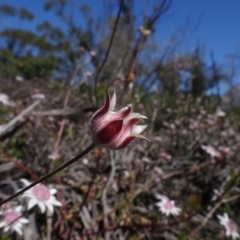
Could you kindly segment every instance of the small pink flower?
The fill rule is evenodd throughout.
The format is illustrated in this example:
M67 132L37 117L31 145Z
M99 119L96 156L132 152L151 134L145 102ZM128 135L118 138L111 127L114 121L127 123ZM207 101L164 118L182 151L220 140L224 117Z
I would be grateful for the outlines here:
M175 215L179 215L181 211L181 209L175 206L175 202L172 200L171 200L166 196L158 194L156 194L156 198L160 200L160 201L155 204L159 207L159 209L162 213L167 215L168 217L170 214Z
M204 146L206 145L202 145L201 148L208 154L213 158L217 157L221 157L220 153L212 146L210 145Z
M88 165L89 161L87 158L84 158L82 161L84 165Z
M48 158L52 160L56 160L60 158L60 156L58 152L54 152L50 155L48 155Z
M161 152L163 153L160 153L160 156L166 160L170 161L172 158L173 157L165 152Z
M11 101L8 95L3 93L0 93L0 103L1 101L3 105L8 106L15 106L15 103Z
M16 76L15 79L16 81L23 82L24 80L24 78L20 76Z
M215 115L215 116L220 117L225 117L226 115L226 114L221 108L217 108Z
M88 71L85 73L86 78L87 77L91 77L92 76L92 72Z
M142 26L141 25L138 29L138 30L140 33L141 34L146 37L150 36L152 34L151 30L148 29Z
M125 81L125 77L121 74L118 74L117 77L118 80L120 80L120 82L124 82Z
M219 146L218 149L222 154L227 155L229 153L230 149L229 147L221 146Z
M0 212L3 212L1 210L5 210L12 208L11 207L10 203L8 202L6 203L4 203L0 208L1 209Z
M219 215L217 215L218 218L220 222L220 224L224 226L226 231L226 237L231 236L234 240L240 237L239 233L237 232L238 230L236 223L232 221L229 217L227 213L223 213L225 214L223 216Z
M10 231L11 232L17 232L21 237L22 233L23 224L27 224L29 221L29 220L21 216L21 211L22 207L20 206L19 206L14 209L15 208L10 208L4 211L1 211L0 213L3 217L2 221L0 221L0 228L4 228L3 231L6 232Z
M41 100L45 99L45 95L41 93L36 93L30 96L32 97L30 98L35 99L41 99Z
M141 138L147 141L150 141L140 134L148 125L136 125L139 121L141 119L146 117L138 113L132 113L132 105L129 105L116 112L112 111L115 109L116 101L116 96L114 92L112 99L110 100L108 92L106 95L106 100L104 106L97 111L92 117L90 121L90 127L92 134L94 143L97 145L113 149L118 149L123 148L129 144L133 140L136 138Z
M46 210L46 206L49 210L49 211L53 213L54 209L53 206L62 206L61 202L57 201L57 200L54 195L55 194L57 193L57 190L53 188L49 189L49 188L42 184L38 184L36 185L25 192L24 191L23 197L31 198L30 199L28 202L28 210L29 210L35 206L37 204L43 214ZM27 186L31 183L25 179L21 179L22 182Z
M154 182L157 183L158 183L162 180L158 177L156 177L155 179L154 177Z
M94 57L96 56L96 52L92 50L91 49L90 54L93 58Z
M85 48L81 46L80 49L79 47L80 52L84 53L85 52Z
M212 201L214 201L218 199L222 196L224 192L222 190L214 189L214 194L211 200Z

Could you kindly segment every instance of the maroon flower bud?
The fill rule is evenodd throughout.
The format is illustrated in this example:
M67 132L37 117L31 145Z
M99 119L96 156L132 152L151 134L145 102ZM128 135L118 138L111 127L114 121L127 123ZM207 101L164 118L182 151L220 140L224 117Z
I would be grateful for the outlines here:
M148 126L146 125L136 125L141 118L147 118L139 113L132 113L132 105L128 105L120 110L116 112L114 112L115 107L116 103L116 96L114 92L112 99L110 100L108 92L106 95L106 100L104 106L99 109L92 117L90 121L90 126L94 142L97 145L113 149L118 149L123 148L129 144L133 139L137 138L141 138L145 140L150 142L148 139L141 135L140 135L143 130Z

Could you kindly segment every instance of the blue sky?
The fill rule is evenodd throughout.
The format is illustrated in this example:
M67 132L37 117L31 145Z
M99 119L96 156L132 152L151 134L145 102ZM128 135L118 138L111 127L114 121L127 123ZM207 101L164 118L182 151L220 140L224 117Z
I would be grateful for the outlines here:
M227 62L226 54L238 54L240 49L240 0L174 0L169 10L158 23L154 37L154 39L160 43L166 42L176 31L178 29L187 25L189 30L184 37L184 45L182 46L182 50L193 50L197 44L204 47L205 56L207 60L210 60L210 51L213 51L215 58L218 63L223 63ZM30 29L35 29L36 23L40 23L42 20L46 19L50 20L53 24L59 25L61 22L50 12L45 12L43 8L44 4L44 0L0 0L0 4L6 3L18 7L26 7L35 14L34 23L20 22L13 19L0 16L0 30L6 27L22 27ZM69 0L71 3L68 10L69 12L74 14L74 19L81 24L81 19L78 14L77 10L79 5L83 3L89 4L93 13L97 15L104 14L102 10L104 1L98 0L93 0L89 1L83 0ZM143 4L144 0L135 0L135 6L136 12L142 15L143 9ZM151 7L159 0L145 0L146 8L146 13L150 13ZM236 78L235 82L239 80Z
M188 36L187 45L192 46L198 43L203 44L208 51L213 51L215 56L218 61L225 61L225 55L229 53L234 53L240 49L240 13L239 15L240 7L240 0L206 0L208 1L200 0L185 0L177 1L175 0L170 11L173 13L171 18L171 14L169 13L170 16L165 25L163 24L166 33L168 29L174 29L177 24L182 23L188 19L194 24L198 25L193 34Z

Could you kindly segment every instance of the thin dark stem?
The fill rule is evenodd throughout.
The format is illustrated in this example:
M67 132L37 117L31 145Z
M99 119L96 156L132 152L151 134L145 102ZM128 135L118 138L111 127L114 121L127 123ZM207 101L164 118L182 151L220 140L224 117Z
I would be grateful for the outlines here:
M115 24L113 30L110 41L108 48L106 52L106 54L101 66L99 68L97 71L95 79L95 90L96 106L97 104L97 83L98 77L106 62L108 58L109 53L114 39L116 31L120 16L123 6L124 2L124 0L121 0L120 6L118 12Z
M87 154L96 147L93 143L82 152L77 155L62 165L51 172L43 176L37 180L26 187L22 189L16 193L6 199L1 202L0 201L0 206L18 196L23 193L29 189L33 187L37 184L54 175L72 164Z

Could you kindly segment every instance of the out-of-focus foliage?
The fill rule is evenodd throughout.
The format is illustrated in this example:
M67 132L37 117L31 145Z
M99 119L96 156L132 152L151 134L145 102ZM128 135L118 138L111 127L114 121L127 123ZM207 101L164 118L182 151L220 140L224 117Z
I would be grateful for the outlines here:
M2 78L3 77L14 77L20 75L25 77L23 78L31 79L34 77L43 78L50 77L54 68L55 68L57 64L56 59L52 56L49 57L41 56L36 57L31 54L27 54L26 56L16 58L10 50L6 49L1 49L0 52L0 60L2 64L1 71Z
M36 77L39 78L47 77L48 78L52 76L54 70L57 66L57 60L55 56L49 52L53 49L53 45L50 42L46 41L44 36L40 36L35 33L28 30L20 29L6 29L1 31L0 35L4 41L4 46L1 47L0 51L1 71L0 73L2 77L9 77L13 78L16 76L21 76L28 79L31 79ZM19 10L7 5L1 5L0 12L13 16L17 15L21 20L33 20L34 16L31 12L24 8L20 8Z
M13 16L15 16L16 12L16 9L12 6L6 4L2 4L0 7L0 13L3 14Z

